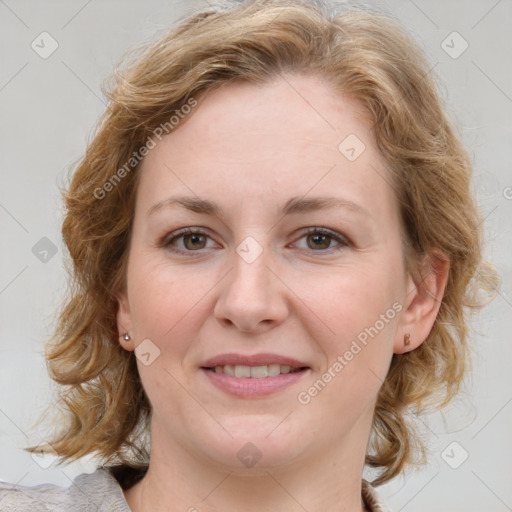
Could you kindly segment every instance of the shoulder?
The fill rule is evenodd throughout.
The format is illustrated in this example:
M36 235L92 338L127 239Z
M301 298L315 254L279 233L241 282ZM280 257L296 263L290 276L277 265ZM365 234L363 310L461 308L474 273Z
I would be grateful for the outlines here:
M362 489L362 495L366 505L367 509L371 512L392 512L379 495L375 488L367 481L363 480Z
M104 468L98 468L94 473L80 475L73 480L69 487L62 487L51 484L45 484L28 487L0 481L0 511L5 512L110 512L130 512L121 487L113 476Z

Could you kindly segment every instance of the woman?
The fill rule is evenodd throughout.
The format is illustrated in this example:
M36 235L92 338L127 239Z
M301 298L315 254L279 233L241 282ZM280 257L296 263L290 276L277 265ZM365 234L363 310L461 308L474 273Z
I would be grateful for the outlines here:
M109 105L67 191L63 235L73 262L73 288L47 355L52 378L63 386L61 401L66 425L49 445L64 461L95 453L103 464L93 475L80 475L68 490L47 485L34 488L1 486L2 510L165 510L386 511L374 487L393 478L414 460L416 441L405 413L419 413L431 401L444 405L456 394L465 369L467 333L465 309L479 306L473 293L496 279L481 259L481 220L470 192L471 165L442 108L424 57L403 30L386 17L358 9L337 10L308 2L272 0L240 3L191 15L121 71L109 91ZM365 464L380 471L371 485L361 478Z

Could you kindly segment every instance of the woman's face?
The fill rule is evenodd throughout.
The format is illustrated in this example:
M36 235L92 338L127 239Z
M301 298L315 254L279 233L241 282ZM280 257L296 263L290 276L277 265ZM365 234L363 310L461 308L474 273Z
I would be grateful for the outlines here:
M142 163L129 256L126 293L121 295L118 319L120 333L128 331L134 340L141 378L152 407L152 448L168 454L181 450L203 462L230 468L287 466L350 451L365 452L377 393L386 375L393 352L400 346L414 287L404 268L398 207L383 160L376 147L369 127L356 105L315 78L293 75L262 86L232 82L207 96L191 115L152 149ZM182 233L185 228L199 234Z

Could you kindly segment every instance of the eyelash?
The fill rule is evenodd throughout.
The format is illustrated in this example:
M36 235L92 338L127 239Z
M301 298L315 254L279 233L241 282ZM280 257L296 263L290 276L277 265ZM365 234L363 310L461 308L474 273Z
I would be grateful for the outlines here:
M336 241L340 245L333 247L335 248L329 247L328 249L318 250L306 249L304 250L310 253L316 254L320 253L329 254L334 251L338 251L350 245L350 243L346 237L334 231L320 227L310 227L306 231L298 240L312 234L318 234L326 236ZM198 229L184 228L171 234L171 237L168 236L163 239L160 245L165 248L174 253L182 254L189 253L200 252L204 249L200 249L196 251L172 248L171 243L187 235L202 235L210 238L207 233Z

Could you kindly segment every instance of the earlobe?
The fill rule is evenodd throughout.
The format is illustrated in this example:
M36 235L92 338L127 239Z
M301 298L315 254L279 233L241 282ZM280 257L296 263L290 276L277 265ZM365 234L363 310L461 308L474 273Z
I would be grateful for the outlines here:
M120 336L120 340L121 346L125 349L129 351L133 351L135 348L134 343L128 332L126 332Z
M124 292L116 293L116 297L118 301L118 307L116 317L119 336L119 343L125 350L132 351L135 349L134 341L131 332L132 323L131 322L131 316L129 304L126 293Z
M415 281L410 277L410 290L407 295L406 307L401 317L394 346L394 353L399 354L412 351L423 343L430 333L437 317L443 298L449 272L449 262L447 258L438 252L429 255L424 262L422 275Z

